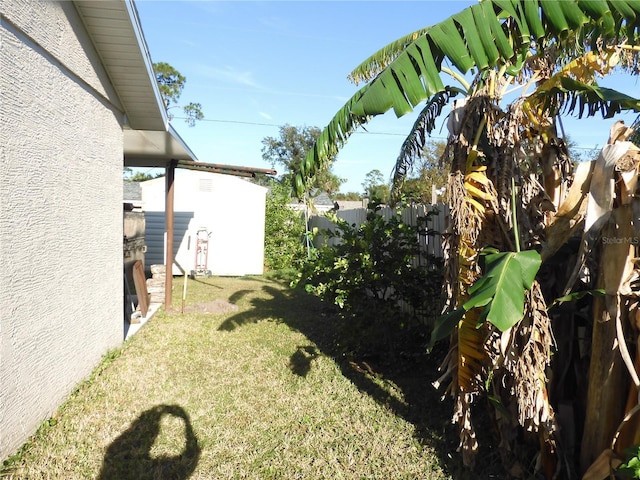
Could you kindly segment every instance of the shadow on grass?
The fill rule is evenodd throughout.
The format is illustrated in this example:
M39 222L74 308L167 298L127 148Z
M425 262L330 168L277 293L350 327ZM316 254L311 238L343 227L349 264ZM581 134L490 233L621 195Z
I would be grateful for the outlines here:
M311 363L319 354L315 346L311 345L305 346L298 346L295 353L290 357L289 369L295 374L302 377L306 377L311 368Z
M100 474L97 480L185 480L191 476L197 465L201 451L188 415L182 407L174 405L160 405L145 411L131 424L129 428L111 443L107 449ZM173 456L164 456L152 457L150 451L160 431L161 420L166 415L181 419L184 423L184 431L185 439L183 451Z
M422 355L391 364L381 362L377 364L344 355L339 348L338 324L335 310L314 297L301 291L264 286L262 291L271 298L254 298L251 302L253 308L229 317L219 326L219 330L230 331L267 319L283 323L305 335L312 345L298 346L290 358L289 367L294 374L305 377L312 367L312 360L321 353L332 358L341 369L341 373L359 389L400 417L414 425L416 439L423 445L434 449L441 462L441 467L453 478L460 480L487 478L495 479L506 478L496 453L482 447L479 455L478 468L474 473L462 468L460 454L456 452L459 440L456 428L450 423L454 405L449 397L442 399L442 393L432 386L432 382L439 377L438 368L446 352L443 347L429 355ZM380 385L379 379L391 382L401 390L404 401L399 400ZM489 429L478 426L480 441L488 445Z
M190 279L192 280L190 281L196 282L209 287L220 289L222 289L223 288L213 283L206 281L198 277L194 277Z
M262 288L271 298L266 299L260 298L251 300L252 309L241 312L226 319L218 328L218 330L225 331L232 331L239 327L266 319L271 319L288 323L288 318L286 305L293 297L292 292L284 292L274 287L266 286ZM244 297L252 293L254 290L241 290L229 296L229 302L234 304Z
M241 299L248 295L252 293L252 290L239 290L231 295L229 298L229 302L233 304L237 304Z

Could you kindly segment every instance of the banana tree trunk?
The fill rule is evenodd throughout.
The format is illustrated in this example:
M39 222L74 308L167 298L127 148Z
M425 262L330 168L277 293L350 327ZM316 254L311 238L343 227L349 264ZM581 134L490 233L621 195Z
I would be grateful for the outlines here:
M621 429L617 444L617 451L621 452L627 447L640 444L640 415L636 414L629 418L629 420ZM633 382L629 387L625 411L625 415L630 414L638 404L638 390ZM637 326L634 333L635 338L636 350L634 365L636 373L640 375L640 338L637 334ZM630 320L637 322L638 316L638 310L634 308L634 311L629 312Z
M587 405L583 438L581 443L580 466L584 472L610 444L617 427L622 417L626 399L626 386L624 366L619 353L617 342L615 321L607 310L606 299L601 297L594 299L593 308L593 326L592 345Z
M621 207L613 210L611 217L603 232L599 263L597 288L603 288L606 293L606 297L595 297L593 305L593 327L587 405L583 438L581 444L580 466L584 472L605 449L609 448L617 428L623 418L629 383L628 376L620 352L620 347L616 331L616 320L625 321L628 313L621 310L621 303L618 299L621 286L628 272L631 246L627 240L633 237L633 229L631 219L631 208Z
M553 145L546 143L542 150L541 167L543 179L544 190L557 211L560 202L563 197L562 186L562 173L559 167L558 148L555 144L556 140ZM553 135L555 138L555 131Z

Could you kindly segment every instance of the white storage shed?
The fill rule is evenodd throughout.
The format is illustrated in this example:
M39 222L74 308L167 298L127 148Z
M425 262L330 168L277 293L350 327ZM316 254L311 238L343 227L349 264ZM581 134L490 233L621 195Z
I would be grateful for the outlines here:
M173 244L174 260L172 272L176 275L188 274L204 263L205 269L218 276L239 276L263 273L264 257L264 243L265 209L267 189L242 178L223 174L177 169L175 173L174 188L174 240ZM145 263L146 268L153 264L165 264L165 178L158 178L141 183L143 209L145 213L145 241L147 248ZM202 228L207 230L206 255L197 255L196 246L199 232Z

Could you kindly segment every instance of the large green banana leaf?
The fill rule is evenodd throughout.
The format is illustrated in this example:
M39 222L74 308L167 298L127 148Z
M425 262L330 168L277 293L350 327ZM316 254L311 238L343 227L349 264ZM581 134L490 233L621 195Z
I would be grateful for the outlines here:
M483 70L504 66L508 73L517 74L522 67L524 59L532 52L532 41L539 52L551 43L569 48L588 48L600 38L611 44L624 36L635 40L640 26L640 0L485 0L469 7L439 23L412 33L392 43L369 58L353 71L350 77L356 81L369 81L334 116L322 133L315 146L309 153L296 177L295 190L302 195L305 182L313 173L335 155L353 132L372 118L393 109L397 117L409 113L420 103L447 89L440 75L443 65L452 64L464 75L472 69Z
M486 272L469 290L470 297L461 307L438 318L434 326L429 346L430 349L438 341L449 336L464 314L474 308L483 308L482 313L478 319L479 323L490 322L503 332L510 328L522 319L524 314L525 292L530 290L541 264L541 258L537 251L531 250L516 252L498 252L486 256Z

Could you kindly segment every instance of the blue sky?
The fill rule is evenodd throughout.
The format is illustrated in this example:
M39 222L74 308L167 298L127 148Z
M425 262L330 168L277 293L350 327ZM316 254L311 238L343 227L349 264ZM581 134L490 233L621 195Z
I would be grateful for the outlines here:
M400 37L420 28L436 23L474 3L466 0L448 1L386 1L382 0L320 1L171 1L137 0L136 5L152 61L169 63L188 78L181 100L185 103L193 101L202 103L205 119L190 129L182 119L174 118L172 124L201 161L264 168L271 167L262 158L262 140L266 137L279 137L279 125L324 127L359 87L351 83L346 77L357 65L380 48ZM391 112L375 118L364 130L353 135L339 154L333 172L347 181L340 190L361 192L365 174L374 169L380 170L386 177L390 176L401 145L416 116L410 114L398 119ZM570 119L564 124L572 139L583 148L602 146L606 141L611 121L599 119L578 123ZM632 94L639 89L636 81L627 79L625 91ZM442 138L446 132L435 131L433 137Z

